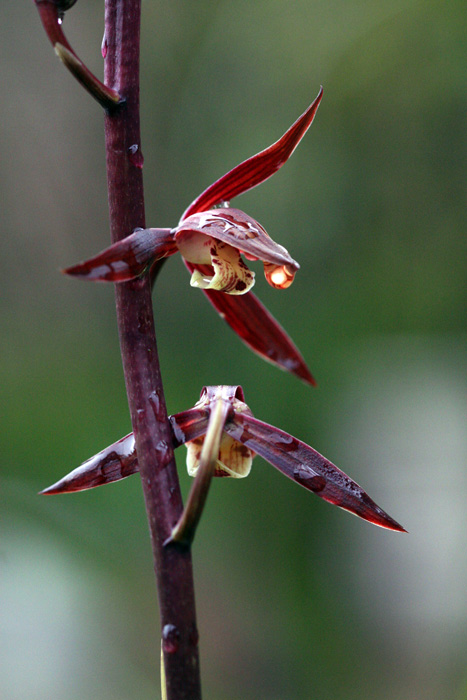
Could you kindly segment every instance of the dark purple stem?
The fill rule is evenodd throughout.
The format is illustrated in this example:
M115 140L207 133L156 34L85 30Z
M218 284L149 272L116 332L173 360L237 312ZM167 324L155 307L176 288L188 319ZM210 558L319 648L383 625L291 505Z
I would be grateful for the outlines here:
M117 316L124 373L152 542L158 590L167 693L167 700L197 700L201 699L193 577L190 549L186 547L163 546L182 512L182 501L172 448L172 438L166 411L155 336L150 279L146 276L141 279L116 285ZM112 241L116 242L129 234L137 227L145 227L139 112L139 60L140 0L105 0L105 84L114 89L123 97L124 103L106 113L105 124L108 189Z

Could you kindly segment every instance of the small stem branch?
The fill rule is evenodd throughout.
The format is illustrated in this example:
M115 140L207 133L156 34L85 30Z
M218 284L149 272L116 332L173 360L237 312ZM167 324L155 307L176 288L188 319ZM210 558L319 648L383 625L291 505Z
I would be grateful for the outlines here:
M81 60L70 45L62 29L62 15L64 10L71 6L75 2L59 2L59 0L34 0L37 8L45 31L54 48L57 55L67 68L91 95L106 109L113 109L122 101L118 92L109 88L100 81L94 75Z
M169 536L182 511L182 501L172 448L172 440L165 403L157 351L149 275L141 279L116 285L117 316L125 380L152 543L158 587L167 700L197 700L201 698L192 566L190 549L171 545L164 548L163 543ZM129 234L137 227L145 227L141 147L139 121L139 54L140 0L106 0L105 35L107 50L105 61L105 82L126 100L119 108L106 113L105 124L109 205L112 241L116 242Z

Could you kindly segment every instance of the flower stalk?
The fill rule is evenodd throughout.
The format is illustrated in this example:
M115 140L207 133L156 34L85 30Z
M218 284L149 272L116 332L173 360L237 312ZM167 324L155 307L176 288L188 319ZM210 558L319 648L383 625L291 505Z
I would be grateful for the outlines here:
M181 495L172 446L172 436L167 416L156 343L150 279L146 277L116 286L117 319L128 400L139 461L139 466L151 537L158 591L165 678L166 700L197 700L201 698L192 562L189 547L163 546L183 511ZM135 151L141 152L139 109L139 68L140 0L105 0L105 34L106 38L105 83L125 99L119 110L107 111L105 115L105 134L110 224L112 242L119 241L135 228L145 226L142 168L142 159L134 159ZM170 636L176 643L164 643L164 634L168 629L177 631Z

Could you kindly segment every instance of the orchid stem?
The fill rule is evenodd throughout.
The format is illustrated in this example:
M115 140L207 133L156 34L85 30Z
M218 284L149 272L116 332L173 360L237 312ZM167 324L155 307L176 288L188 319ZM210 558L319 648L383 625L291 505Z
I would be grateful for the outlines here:
M149 275L139 279L116 285L117 316L124 373L153 550L158 591L167 700L201 700L193 576L191 556L189 549L162 546L181 514L183 507L172 447L172 435L167 415L157 350ZM105 0L105 32L107 49L105 60L105 82L126 100L118 109L105 112L105 127L108 187L111 235L113 243L120 240L137 228L145 226L142 168L131 156L136 148L141 149L139 118L139 48L141 0Z

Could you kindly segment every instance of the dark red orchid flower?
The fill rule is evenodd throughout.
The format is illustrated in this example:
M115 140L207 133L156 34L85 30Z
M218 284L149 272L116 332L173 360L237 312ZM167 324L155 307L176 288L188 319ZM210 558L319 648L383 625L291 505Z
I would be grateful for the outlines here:
M275 427L254 418L245 402L242 387L215 386L203 388L200 399L193 409L169 417L175 448L185 443L187 450L187 465L189 474L198 478L203 471L209 476L227 476L240 478L248 475L254 456L259 455L288 477L325 500L383 528L404 532L404 528L380 508L361 487L315 450L291 435ZM138 462L133 434L131 433L90 459L56 483L44 490L42 494L56 494L84 490L122 479L138 471ZM186 529L177 525L173 532ZM208 489L204 483L204 499ZM197 510L195 522L200 518ZM173 539L183 539L177 536L173 534ZM195 509L199 507L199 495Z
M88 260L65 270L67 274L94 281L124 282L148 273L154 263L179 252L192 275L191 284L201 289L218 312L247 345L264 358L311 384L315 382L302 356L287 334L250 291L254 283L254 275L243 259L263 262L266 279L275 288L284 289L291 285L299 266L284 248L273 241L259 223L241 211L230 207L230 199L247 191L267 180L287 161L312 123L322 97L322 88L310 106L277 142L234 168L206 189L185 211L178 226L172 229L140 229Z

